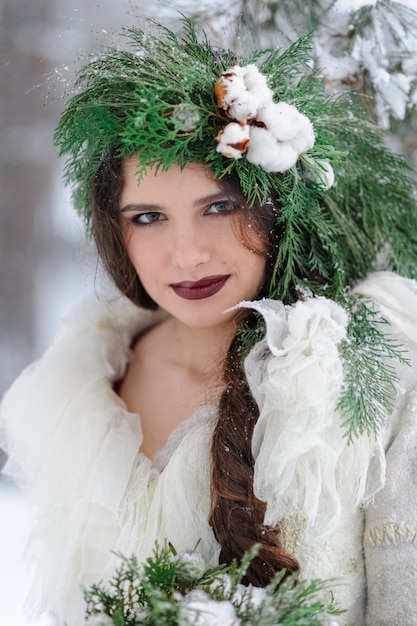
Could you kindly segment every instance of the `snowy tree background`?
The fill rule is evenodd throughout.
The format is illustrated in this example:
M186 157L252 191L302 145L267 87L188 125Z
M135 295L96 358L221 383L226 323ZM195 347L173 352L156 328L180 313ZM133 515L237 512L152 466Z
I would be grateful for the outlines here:
M386 141L397 151L404 152L417 169L417 0L229 0L227 7L223 0L153 0L120 1L98 0L94 3L72 0L0 0L0 203L0 395L25 365L41 355L57 330L63 317L83 294L94 289L98 280L93 246L84 237L81 223L71 209L68 194L61 182L62 166L52 145L52 135L76 70L89 53L118 38L122 27L135 25L145 17L155 18L176 29L179 24L179 11L195 20L218 45L248 52L255 47L284 47L299 36L313 31L314 48L330 90L350 90L352 98L359 100L385 131ZM16 626L26 624L20 601L26 583L21 570L22 541L29 528L27 505L3 478L0 493L3 507L0 526L2 565L0 572L0 622Z

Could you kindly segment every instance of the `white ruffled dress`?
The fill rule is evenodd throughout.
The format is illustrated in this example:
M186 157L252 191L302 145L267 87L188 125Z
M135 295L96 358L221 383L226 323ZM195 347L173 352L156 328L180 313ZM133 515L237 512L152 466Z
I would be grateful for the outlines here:
M347 316L337 304L323 298L312 298L290 307L271 300L249 303L265 316L268 336L256 345L245 362L247 378L261 413L253 437L255 495L267 503L265 523L281 525L284 544L300 561L303 578L338 578L334 591L336 601L349 612L338 618L340 624L417 626L417 450L417 283L384 271L371 274L356 290L373 299L391 325L386 329L405 344L412 366L398 366L397 402L393 413L377 441L365 435L348 446L336 407L343 380L343 369L338 347L346 334ZM123 376L130 358L132 342L142 331L161 320L160 314L143 311L122 298L111 304L90 299L68 318L56 340L43 357L24 371L5 396L1 407L2 427L7 434L8 461L4 471L20 479L36 505L36 518L28 549L35 565L33 586L29 602L34 612L51 611L58 626L81 626L85 623L82 588L109 577L120 563L115 553L136 554L140 560L151 554L156 542L171 541L178 550L193 548L197 543L209 567L218 563L219 548L208 522L210 507L210 441L217 414L216 406L202 406L173 433L166 447L150 459L140 452L142 435L139 415L130 413L113 388Z

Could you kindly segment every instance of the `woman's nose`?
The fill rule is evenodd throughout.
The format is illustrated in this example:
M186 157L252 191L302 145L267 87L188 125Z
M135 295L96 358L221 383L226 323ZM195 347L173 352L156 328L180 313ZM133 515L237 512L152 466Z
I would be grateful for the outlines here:
M172 260L173 264L182 269L191 269L201 264L206 263L210 259L209 243L201 231L197 228L190 225L185 227L180 228L176 231L172 254Z

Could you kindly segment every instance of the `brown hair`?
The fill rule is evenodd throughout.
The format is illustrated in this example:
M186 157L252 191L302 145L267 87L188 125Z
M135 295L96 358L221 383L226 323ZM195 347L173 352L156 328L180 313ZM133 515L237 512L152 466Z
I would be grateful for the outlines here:
M221 547L220 562L230 563L234 559L240 560L244 553L256 543L262 545L258 555L251 563L244 582L265 587L277 572L285 568L289 574L299 569L297 560L285 551L279 540L279 528L268 528L263 523L266 505L255 497L253 490L254 461L251 449L252 432L259 415L259 410L250 392L243 369L240 340L238 334L231 343L225 360L224 375L225 389L219 402L219 416L212 440L212 468L211 491L212 509L209 522ZM91 184L91 194L92 230L99 254L107 271L121 292L135 303L145 308L154 310L157 306L144 289L126 251L119 222L119 197L123 184L121 160L110 154L102 164ZM281 234L277 227L276 216L278 209L271 200L264 205L248 207L237 179L233 177L225 177L217 182L239 206L239 213L248 219L239 220L243 241L250 241L244 227L249 219L260 239L259 253L265 254L266 260L265 280L258 297L266 296L274 265L276 252ZM244 323L250 325L254 323L254 314L249 313Z

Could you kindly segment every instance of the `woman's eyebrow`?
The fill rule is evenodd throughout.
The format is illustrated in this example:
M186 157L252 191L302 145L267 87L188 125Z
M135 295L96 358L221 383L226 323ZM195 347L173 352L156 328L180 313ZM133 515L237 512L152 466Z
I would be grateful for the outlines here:
M120 208L120 213L132 211L149 212L159 212L164 210L163 206L155 204L144 204L130 203Z
M206 204L212 203L221 200L225 200L226 196L225 192L219 191L219 192L205 196L194 201L193 206L200 206Z
M159 212L167 209L162 205L157 204L139 203L130 203L120 208L120 212L138 211L143 212ZM218 201L225 199L225 192L218 192L213 194L212 194L199 198L193 202L193 206L200 206Z

